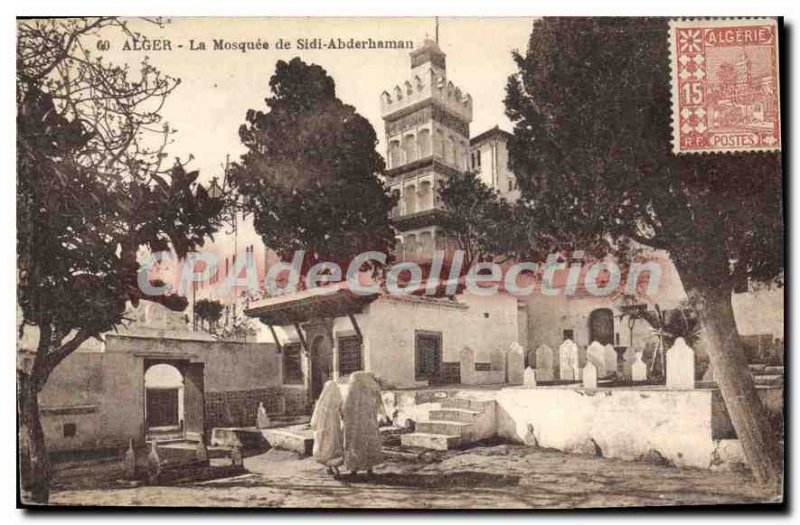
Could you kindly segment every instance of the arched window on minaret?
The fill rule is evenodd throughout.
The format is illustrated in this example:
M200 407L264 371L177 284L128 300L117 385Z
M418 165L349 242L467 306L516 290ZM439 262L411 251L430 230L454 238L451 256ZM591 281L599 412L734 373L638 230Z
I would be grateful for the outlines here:
M456 164L455 163L455 152L454 154L455 145L452 137L448 137L445 139L444 156L444 161L452 165Z
M395 168L402 165L402 152L399 140L392 140L389 144L389 158L390 168Z
M417 137L417 143L419 155L420 158L425 158L431 155L431 141L430 130L426 129L423 129L418 132Z
M444 135L441 129L437 129L434 134L433 139L433 154L437 157L443 161L445 157L444 152Z
M416 189L415 185L412 184L405 187L404 196L405 203L405 207L404 214L414 214L417 210L417 202Z
M406 134L403 139L403 147L405 158L405 162L408 163L417 160L416 151L416 142L415 138L413 134Z
M418 248L415 234L406 234L404 241L404 259L408 261L412 261L417 259L417 252Z
M418 207L420 211L432 209L433 207L433 202L432 185L430 181L425 180L420 182L419 190L418 195Z
M433 255L434 247L434 242L432 233L429 231L420 233L419 238L417 252L421 258L427 258Z

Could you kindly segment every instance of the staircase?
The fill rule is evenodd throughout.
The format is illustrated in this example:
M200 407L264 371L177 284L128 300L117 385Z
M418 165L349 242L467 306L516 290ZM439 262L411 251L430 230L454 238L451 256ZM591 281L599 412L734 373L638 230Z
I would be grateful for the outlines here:
M429 411L429 420L416 422L415 433L401 435L401 442L402 446L417 447L438 450L446 450L461 447L492 436L496 433L495 422L495 410L496 402L492 400L480 400L452 397L442 399L440 408Z
M754 381L757 386L783 387L784 383L784 366L771 366L760 364L750 364L749 367L753 377Z

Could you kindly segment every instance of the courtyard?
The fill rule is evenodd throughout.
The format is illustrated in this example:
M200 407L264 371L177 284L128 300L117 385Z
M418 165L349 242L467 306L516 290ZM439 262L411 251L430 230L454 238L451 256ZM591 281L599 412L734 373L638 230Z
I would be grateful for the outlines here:
M497 443L459 451L439 452L390 447L386 449L386 461L370 479L362 474L355 478L332 479L313 459L276 449L245 458L246 474L197 483L188 482L171 486L124 486L119 481L120 463L111 459L57 464L51 505L166 506L332 508L452 509L456 508L555 509L611 507L779 503L780 496L757 486L749 473L674 468L656 456L649 461L631 462L571 454L524 446Z

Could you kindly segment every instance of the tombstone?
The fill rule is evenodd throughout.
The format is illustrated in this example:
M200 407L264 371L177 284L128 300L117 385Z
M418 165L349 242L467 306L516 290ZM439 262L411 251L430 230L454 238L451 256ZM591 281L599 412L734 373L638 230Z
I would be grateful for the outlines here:
M647 369L646 365L642 360L642 352L637 351L635 355L635 360L631 366L631 377L634 382L645 381L647 378Z
M589 361L583 369L583 375L582 379L584 388L593 389L597 389L597 380L598 370L592 361Z
M694 383L695 373L695 355L693 349L688 346L683 338L678 337L671 348L666 352L666 389L693 389L695 385Z
M157 482L161 469L161 462L157 450L157 443L155 440L151 442L151 447L147 457L147 464L148 482L152 484Z
M130 438L129 442L129 446L125 453L123 461L123 479L130 480L134 479L135 475L136 459L134 445L134 440Z
M575 374L575 370L578 366L578 347L572 340L568 339L559 346L559 366L560 364L559 376L561 380L574 380L579 376Z
M507 381L509 384L518 385L523 383L523 377L525 369L524 362L524 349L518 342L512 342L506 355L506 359Z
M531 367L527 367L524 372L523 385L527 387L537 387L536 371Z
M536 365L535 367L538 380L545 381L550 381L554 380L553 359L553 351L548 346L543 344L536 349Z
M231 456L232 466L239 467L243 467L243 459L241 449L239 446L234 446L231 452Z
M637 351L632 347L627 347L624 353L623 358L623 376L628 379L632 379L632 366L636 359L636 355Z
M258 429L269 428L270 420L266 412L263 402L259 402L259 405L257 411L256 426Z
M493 377L493 381L503 382L505 379L505 354L503 350L499 348L495 348L492 352L490 358L490 368Z
M587 363L592 363L595 367L597 375L604 375L606 370L605 357L605 347L596 341L593 341L587 349Z
M460 379L463 384L475 384L475 353L470 347L464 347L460 353Z
M201 437L197 444L196 451L196 459L202 462L206 462L209 460L208 451L203 438L201 434Z
M606 367L606 374L618 374L618 355L615 349L611 344L607 344L604 348L604 355Z

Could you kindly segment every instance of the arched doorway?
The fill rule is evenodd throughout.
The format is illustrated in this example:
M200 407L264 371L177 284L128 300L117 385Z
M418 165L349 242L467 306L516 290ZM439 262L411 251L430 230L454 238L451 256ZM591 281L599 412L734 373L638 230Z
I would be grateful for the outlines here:
M589 322L589 343L596 341L603 345L609 344L614 345L614 317L611 309L604 308L591 311Z
M184 398L185 389L183 375L180 370L171 364L159 363L148 367L144 375L145 393L145 417L146 429L148 436L171 434L183 434L185 417Z

